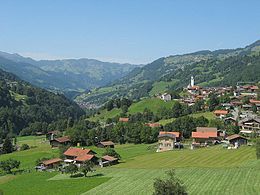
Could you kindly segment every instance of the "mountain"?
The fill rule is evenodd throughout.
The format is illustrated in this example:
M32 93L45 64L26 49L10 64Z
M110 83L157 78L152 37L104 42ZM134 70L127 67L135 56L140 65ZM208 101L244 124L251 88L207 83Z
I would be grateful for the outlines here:
M213 51L206 50L182 55L176 55L160 58L145 66L137 68L132 71L126 76L114 82L110 85L95 90L90 93L83 94L77 97L77 101L83 101L100 105L110 99L116 97L127 97L133 99L138 99L143 97L152 96L158 93L164 92L168 89L176 89L184 87L188 85L191 76L195 77L196 84L204 86L234 85L239 81L251 81L256 82L260 81L260 64L259 60L260 46L260 41L256 41L256 42L243 48L233 49L224 49Z
M89 59L77 59L55 60L43 60L37 61L30 58L26 58L18 54L11 54L3 52L0 52L0 68L6 71L13 73L17 75L23 79L40 87L55 91L61 91L67 94L72 94L72 92L76 92L88 90L108 84L113 81L121 78L126 75L132 70L139 66L130 64L123 64L106 62L102 62L97 60Z
M16 76L14 74L8 73L0 69L0 139L4 138L9 134L20 134L25 135L34 134L39 131L44 132L51 130L64 130L77 119L86 113L76 104L62 95L55 94L46 90L38 88L20 79Z

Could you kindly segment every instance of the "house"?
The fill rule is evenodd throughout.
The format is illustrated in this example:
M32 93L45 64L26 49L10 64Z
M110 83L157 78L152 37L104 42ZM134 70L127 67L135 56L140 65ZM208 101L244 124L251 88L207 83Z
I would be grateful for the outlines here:
M99 142L97 145L97 147L104 148L114 148L114 144L115 145L112 141L102 141L104 142Z
M197 127L196 130L196 132L192 132L193 143L202 144L208 145L206 144L210 143L215 143L216 140L217 142L219 135L218 137L218 132L217 128L211 127Z
M236 146L245 145L246 145L248 141L248 139L242 136L237 134L232 134L234 135L229 135L231 136L226 137L226 140L228 140L230 144L234 145L234 146L238 145Z
M180 140L180 133L178 132L169 132L161 131L160 133L159 131L158 142L158 147L157 152L172 150L175 148L175 144Z
M82 164L87 161L91 161L95 164L97 164L98 160L97 162L98 158L94 155L90 154L85 154L81 155L75 158L74 161L79 167L81 163Z
M51 131L47 132L46 136L46 140L50 140L49 141L54 139L58 137L61 133L60 131Z
M64 137L55 138L51 140L50 139L50 143L51 147L55 147L64 146L70 145L71 141L69 137L68 136L64 136Z
M166 102L168 101L172 101L170 100L172 99L170 94L166 93L165 93L161 95L160 98L161 99Z
M215 110L213 113L218 117L222 118L226 116L228 113L228 111L226 110Z
M113 157L108 155L103 156L99 161L99 164L101 167L108 166L116 164L118 164L118 158Z
M129 118L119 118L119 122L128 122L129 120Z
M260 135L260 118L254 117L247 117L243 119L238 122L238 126L240 127L240 133L247 135L249 135L253 133L255 133L259 135Z
M146 123L145 125L150 127L153 128L157 127L161 127L161 124L159 123Z
M43 167L45 167L45 169L52 169L57 167L61 164L62 160L63 159L57 158L53 158L55 159L51 159L43 161L41 165Z
M66 159L63 161L66 163L71 163L76 162L74 163L80 164L90 160L95 163L97 162L97 157L94 155L97 154L93 151L89 149L79 148L70 147L62 154L64 154Z
M232 117L226 117L228 118L224 118L225 125L226 124L231 124L235 126L237 126L237 122L236 119L235 119Z

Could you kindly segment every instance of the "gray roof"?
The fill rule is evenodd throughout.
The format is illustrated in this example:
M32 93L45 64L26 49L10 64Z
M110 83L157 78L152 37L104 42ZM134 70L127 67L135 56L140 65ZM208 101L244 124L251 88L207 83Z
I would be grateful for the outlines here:
M177 137L173 134L169 134L165 133L165 134L158 135L158 138L165 137L175 138Z

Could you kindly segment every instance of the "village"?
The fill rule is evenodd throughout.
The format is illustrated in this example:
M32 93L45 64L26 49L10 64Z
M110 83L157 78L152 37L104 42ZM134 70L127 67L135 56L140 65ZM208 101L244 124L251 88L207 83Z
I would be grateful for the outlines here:
M160 123L145 123L145 126L158 129L158 134L156 152L160 152L183 149L183 148L193 150L198 148L209 147L215 145L222 144L222 147L226 149L237 149L243 145L251 145L250 138L252 138L260 136L260 120L259 116L260 104L260 100L256 100L258 88L256 85L240 85L235 88L231 87L209 87L203 88L194 84L194 78L192 77L189 85L183 90L187 92L186 97L176 100L181 103L190 106L194 105L196 101L208 99L209 95L213 93L219 95L232 94L229 102L220 103L219 108L212 111L216 119L223 121L224 124L228 124L238 128L237 134L228 134L225 129L219 129L216 127L196 127L196 130L192 132L189 139L185 138L180 131L176 130L172 131L165 131ZM56 158L43 161L36 168L37 170L44 171L44 170L57 168L62 171L67 166L74 164L78 167L87 162L90 162L101 167L114 165L119 163L120 159L113 156L105 155L99 158L96 156L96 152L90 149L84 148L78 144L77 147L69 147L72 145L71 140L68 136L62 136L62 133L58 131L51 131L46 134L46 140L49 141L51 148L66 147L66 149L63 154L64 158ZM110 140L105 140L97 143L95 147L112 149L115 147L115 143ZM172 101L171 95L166 93L165 93L157 97L166 102ZM130 122L129 117L119 117L118 123L126 124Z

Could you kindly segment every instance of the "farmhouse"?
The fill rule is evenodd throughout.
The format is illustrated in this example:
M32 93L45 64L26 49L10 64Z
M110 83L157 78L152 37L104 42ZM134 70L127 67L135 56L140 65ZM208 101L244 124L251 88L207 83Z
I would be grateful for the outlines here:
M110 165L109 166L111 165L118 164L118 158L113 157L108 155L103 156L99 161L99 165L102 167Z
M218 133L217 128L207 127L197 127L196 132L192 132L193 143L196 144L203 144L207 145L209 143L213 143L218 140Z
M51 169L55 168L61 164L62 160L63 159L57 158L52 159L46 160L42 162L42 167L46 168L47 169Z
M51 140L52 140L58 137L61 133L60 131L49 131L46 135L46 139L50 141Z
M129 118L119 118L119 122L128 122L129 120Z
M97 147L102 148L114 148L114 144L115 145L112 141L102 141L104 142L99 142L97 145Z
M238 125L240 128L240 133L245 134L249 134L247 135L254 133L258 134L259 136L260 134L260 118L256 118L248 117L246 118L245 118L239 121Z
M178 132L168 132L162 131L159 133L158 140L158 147L157 152L172 150L175 148L175 144L180 140L180 133Z
M64 146L70 145L71 141L69 137L67 136L63 136L65 137L55 138L52 140L50 140L50 143L51 147L55 147Z
M218 117L222 118L226 116L228 113L228 111L226 110L215 110L213 113Z
M161 124L159 123L147 123L144 125L148 126L152 128L157 127L161 127Z
M239 145L237 146L247 144L248 139L244 137L237 134L234 134L229 136L225 139L229 141L229 143L235 146L237 144Z
M80 165L81 164L87 161L91 161L95 164L97 164L97 157L95 155L89 154L84 154L82 155L81 155L75 158L74 160L76 164L78 164L79 167Z
M160 98L161 99L166 102L169 101L171 101L171 95L167 93L165 93L161 95Z

